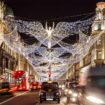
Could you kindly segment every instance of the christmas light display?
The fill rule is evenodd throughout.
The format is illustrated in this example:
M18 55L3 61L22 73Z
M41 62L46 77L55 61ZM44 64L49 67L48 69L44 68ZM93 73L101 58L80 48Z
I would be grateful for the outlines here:
M8 41L8 37L4 38L7 40L6 42L10 42L7 44L12 47L11 48L18 52L19 52L24 55L35 68L39 74L43 77L44 74L44 77L48 78L48 74L49 66L51 66L52 77L51 75L52 80L58 73L59 76L66 72L67 72L67 70L71 67L67 65L73 65L73 64L78 62L82 59L87 55L90 48L99 38L100 36L103 32L98 35L93 36L91 35L89 36L85 34L79 30L78 29L79 35L79 43L73 44L75 45L65 43L61 40L62 41L54 41L61 47L52 48L52 51L49 52L47 43L46 44L47 47L41 47L41 43L42 45L41 40L39 46L31 45L26 47L20 44L17 43L21 43L20 40L17 41L16 38L14 38L13 38L14 34L13 32L13 35L9 35L11 36L9 40L12 40L10 39L14 39L15 46L9 41ZM68 52L73 55L65 59L64 57L60 57L63 53ZM47 39L48 35L46 33L46 38L44 39ZM15 31L17 31L16 28ZM66 37L65 35L64 39ZM18 40L20 38L17 38ZM36 38L39 39L41 38ZM45 71L44 73L42 72ZM59 64L59 68L58 66Z
M23 55L28 61L35 69L39 75L40 75L43 80L47 80L49 78L48 73L49 73L49 69L51 69L51 79L57 79L70 69L72 66L74 64L80 61L88 54L89 50L93 45L100 37L104 32L104 24L102 28L101 26L101 31L96 34L97 35L87 35L89 31L89 29L92 25L92 31L96 31L93 29L96 29L95 26L97 25L97 31L100 23L104 23L100 20L97 24L97 16L96 18L94 17L84 20L80 20L75 22L60 22L55 26L54 22L52 27L48 27L46 23L45 29L43 26L40 22L31 21L25 21L17 19L16 19L13 17L6 16L5 19L5 23L7 24L8 28L11 32L7 35L5 33L3 37L2 35L2 41L4 41L6 45L8 45L9 48ZM21 41L21 38L19 34L20 34L23 33L27 35L32 36L38 40L38 43L35 43L31 45L25 45L24 46L25 42ZM63 41L63 39L69 36L76 35L74 34L79 34L79 41L78 43L70 44ZM68 57L67 54L67 53L69 53ZM95 18L95 22L94 20Z

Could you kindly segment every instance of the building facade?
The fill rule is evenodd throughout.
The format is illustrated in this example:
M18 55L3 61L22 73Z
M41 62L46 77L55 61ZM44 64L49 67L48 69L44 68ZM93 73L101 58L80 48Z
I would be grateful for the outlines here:
M81 72L85 72L87 70L91 67L98 66L96 65L100 66L105 64L105 33L103 34L102 34L98 40L90 49L88 53L82 60L75 64L73 64L73 66L60 78L66 79L70 81L79 81L79 77L81 73ZM92 26L92 34L90 35L99 35L96 33L98 33L104 30L105 32L105 2L99 2L95 5L97 5L96 12L96 17Z
M13 77L14 72L20 70L24 70L22 71L28 72L28 79L30 75L32 76L33 74L35 81L40 81L40 77L39 76L32 66L30 63L29 65L29 63L26 58L25 58L20 54L14 51L13 51L3 42L0 48L0 81L8 81L12 83L12 82L16 82L15 81Z

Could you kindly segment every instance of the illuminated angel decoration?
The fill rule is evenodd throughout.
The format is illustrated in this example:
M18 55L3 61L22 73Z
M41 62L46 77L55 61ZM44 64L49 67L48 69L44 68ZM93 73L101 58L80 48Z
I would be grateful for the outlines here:
M50 35L51 37L53 30L54 32L54 27L55 25L53 21L53 26L52 27L48 27L47 21L46 23L45 30L50 38Z

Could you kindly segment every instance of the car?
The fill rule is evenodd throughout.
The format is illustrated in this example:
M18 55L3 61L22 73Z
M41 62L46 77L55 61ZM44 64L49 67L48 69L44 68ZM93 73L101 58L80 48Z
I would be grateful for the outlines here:
M41 88L39 95L40 97L40 103L42 103L44 101L50 101L48 100L53 101L57 101L57 103L60 103L60 94L58 82L49 81L47 82L43 82Z
M31 82L30 84L30 88L31 92L33 90L40 90L41 86L42 85L38 82Z
M81 72L80 79L78 88L79 96L78 98L79 102L80 105L105 105L105 65L97 65L96 67L92 67L90 68L85 72ZM84 79L84 83L83 81Z
M79 104L78 103L78 92L77 87L74 88L69 90L69 98L71 99L69 99L71 103Z
M71 81L73 82L69 82L68 85L68 86L65 90L65 94L67 97L67 102L74 103L78 103L78 94L77 87L78 83L75 81Z
M9 94L11 94L10 90L10 86L9 82L0 82L0 95Z

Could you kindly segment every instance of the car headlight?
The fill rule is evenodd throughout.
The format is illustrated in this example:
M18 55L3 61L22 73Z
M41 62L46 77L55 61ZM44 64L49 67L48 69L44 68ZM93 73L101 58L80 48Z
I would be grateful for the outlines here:
M60 88L65 89L65 85L61 85L63 86Z
M57 95L59 95L58 91L56 94Z
M79 95L77 93L73 93L73 96L76 97Z
M92 102L98 104L104 104L104 101L96 97L92 96L88 96L85 98Z
M62 85L59 85L59 88L62 88Z
M72 101L75 102L76 100L77 99L73 97L69 99Z
M40 95L43 95L45 93L41 92Z
M65 89L65 92L68 92L68 89Z
M72 94L72 91L70 90L67 92L70 94Z

